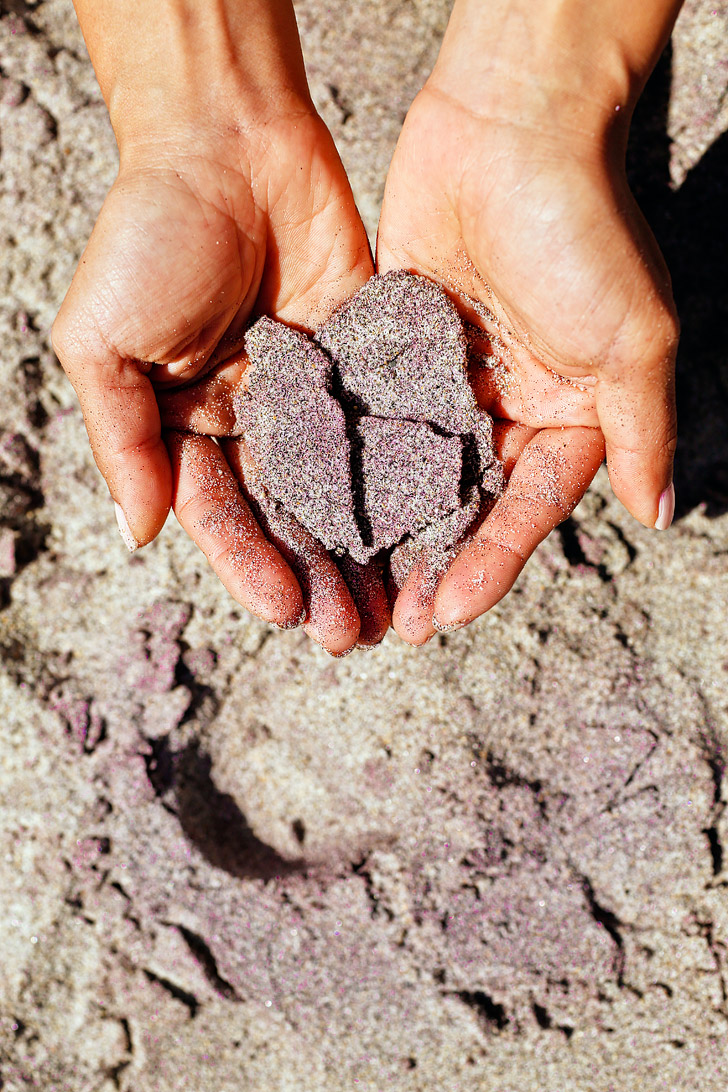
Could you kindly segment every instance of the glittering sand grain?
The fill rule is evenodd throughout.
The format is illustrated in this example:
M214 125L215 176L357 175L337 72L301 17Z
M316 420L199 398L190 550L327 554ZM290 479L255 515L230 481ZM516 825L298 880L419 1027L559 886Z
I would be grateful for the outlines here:
M334 359L342 400L357 413L427 422L453 435L474 431L479 415L477 404L466 377L467 343L462 322L445 292L431 281L401 270L372 278L317 331L316 340Z

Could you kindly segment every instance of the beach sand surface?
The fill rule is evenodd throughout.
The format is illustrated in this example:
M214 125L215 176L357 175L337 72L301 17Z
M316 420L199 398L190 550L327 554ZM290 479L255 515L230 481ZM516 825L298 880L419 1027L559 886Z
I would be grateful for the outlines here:
M644 530L615 502L603 470L573 516L539 548L511 594L476 624L414 650L390 634L376 650L333 661L299 631L276 632L235 605L172 518L154 544L130 558L117 533L108 492L92 460L77 402L49 346L49 329L116 169L116 144L69 0L5 0L0 7L0 1086L4 1092L341 1092L722 1092L728 1075L728 601L728 265L728 2L689 0L638 112L630 153L632 183L670 263L683 326L678 379L681 433L675 526L663 535ZM430 69L448 15L445 0L302 0L297 6L315 102L335 135L372 237L392 148L407 108Z

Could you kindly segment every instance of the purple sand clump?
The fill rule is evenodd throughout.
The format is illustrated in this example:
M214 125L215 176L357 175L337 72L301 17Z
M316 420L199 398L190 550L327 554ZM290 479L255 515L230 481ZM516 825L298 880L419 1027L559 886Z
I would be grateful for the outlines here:
M404 418L431 423L452 434L472 433L479 417L479 410L467 378L467 344L461 319L443 289L425 279L400 270L371 278L358 293L342 306L316 334L316 340L331 356L336 366L336 377L344 400L363 413L390 418Z
M485 470L482 475L479 482L481 493L492 502L502 494L506 485L506 480L503 465L497 461Z
M293 516L266 490L257 468L247 467L244 476L244 487L247 500L255 516L265 533L283 554L292 568L301 587L307 608L310 613L313 599L319 590L315 585L322 582L320 578L322 555L326 557L323 547L299 521Z
M241 396L240 414L246 441L269 493L328 549L347 550L357 557L363 548L354 513L347 425L341 405L327 390L332 364L316 345L304 335L268 318L260 318L246 334L245 349L251 364L248 392Z
M476 463L475 472L477 478L481 478L484 472L494 465L501 466L495 458L492 420L486 412L479 409L476 423L472 431L476 456Z
M404 538L392 551L389 558L390 573L396 588L400 590L417 562L425 559L428 567L435 574L439 575L447 569L455 553L455 544L461 540L478 516L481 500L478 487L474 484L466 501L452 512L432 522L422 529Z
M393 545L409 534L459 507L462 470L462 442L460 438L437 435L429 425L407 420L394 420L375 417L359 418L356 428L359 465L363 484L363 509L373 553Z
M478 407L467 377L467 343L459 315L445 292L432 282L404 271L374 277L334 314L313 340L268 318L258 320L246 335L245 346L250 362L248 389L237 396L241 426L263 487L281 515L295 517L323 546L364 565L379 551L395 546L390 559L394 581L400 588L415 563L425 555L433 573L446 565L453 549L477 517L483 500L488 503L504 489L503 469L494 452L491 418Z

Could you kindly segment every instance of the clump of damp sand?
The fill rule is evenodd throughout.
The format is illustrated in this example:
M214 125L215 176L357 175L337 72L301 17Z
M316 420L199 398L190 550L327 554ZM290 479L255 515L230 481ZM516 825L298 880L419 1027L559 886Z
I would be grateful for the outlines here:
M269 318L261 318L248 331L244 345L250 364L247 389L238 394L237 414L268 505L292 516L328 550L362 565L383 551L390 551L390 570L396 586L401 586L422 553L443 560L503 488L503 473L493 447L491 417L478 407L467 377L467 340L461 319L445 291L427 279L399 271L374 277L311 338Z

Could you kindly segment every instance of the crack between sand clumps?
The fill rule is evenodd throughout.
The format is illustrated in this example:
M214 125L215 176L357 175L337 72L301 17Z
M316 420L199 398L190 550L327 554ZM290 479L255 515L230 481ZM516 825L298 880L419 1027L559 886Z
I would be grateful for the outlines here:
M247 388L236 395L236 414L259 474L255 499L265 508L280 509L297 520L326 549L364 565L379 553L390 552L390 569L400 587L422 551L445 554L463 537L481 511L504 487L503 471L493 448L491 417L478 407L467 377L468 344L461 318L443 289L422 277L400 271L374 277L310 338L269 318L259 319L246 334L245 348L251 364Z

